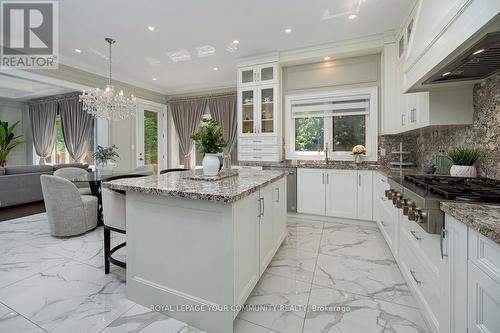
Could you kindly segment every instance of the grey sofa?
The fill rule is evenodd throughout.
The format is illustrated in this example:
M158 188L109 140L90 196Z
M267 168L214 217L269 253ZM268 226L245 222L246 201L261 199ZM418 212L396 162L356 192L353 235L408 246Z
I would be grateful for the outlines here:
M67 167L77 167L89 170L88 169L88 164L76 163L70 164L42 165L11 166L0 167L0 209L6 207L33 202L44 200L43 197L40 180L40 176L44 174L48 175L52 175L55 170Z

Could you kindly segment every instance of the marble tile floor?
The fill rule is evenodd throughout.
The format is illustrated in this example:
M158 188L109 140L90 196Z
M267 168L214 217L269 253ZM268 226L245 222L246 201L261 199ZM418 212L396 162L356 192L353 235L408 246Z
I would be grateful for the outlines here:
M314 333L318 332L355 333L387 332L418 333L429 332L382 236L374 225L333 224L307 220L289 223L287 240L281 247L247 301L248 305L272 308L268 311L241 311L235 322L235 333ZM112 265L112 273L106 276L103 271L102 232L101 227L83 236L62 239L50 237L46 214L42 213L0 223L0 332L86 332L197 333L202 331L170 317L129 301L125 296L125 270ZM114 234L113 243L123 241L123 235Z

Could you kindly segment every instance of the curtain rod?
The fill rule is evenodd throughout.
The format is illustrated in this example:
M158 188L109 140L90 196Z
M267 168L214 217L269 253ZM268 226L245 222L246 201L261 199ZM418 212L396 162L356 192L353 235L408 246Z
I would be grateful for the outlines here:
M74 91L76 92L72 92L58 95L48 96L40 98L29 100L26 102L29 104L40 104L44 103L55 102L70 99L72 99L79 96L82 93Z
M191 96L179 97L175 97L166 101L168 102L187 101L191 100L204 99L212 99L216 98L225 97L236 96L236 91L232 91L234 92L229 92L217 94L201 95Z

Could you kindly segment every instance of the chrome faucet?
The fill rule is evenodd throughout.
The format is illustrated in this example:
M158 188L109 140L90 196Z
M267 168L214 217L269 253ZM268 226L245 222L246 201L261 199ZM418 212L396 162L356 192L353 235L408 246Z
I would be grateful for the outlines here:
M327 163L329 162L328 151L328 142L326 142L325 145L325 150L324 148L325 154L325 162Z

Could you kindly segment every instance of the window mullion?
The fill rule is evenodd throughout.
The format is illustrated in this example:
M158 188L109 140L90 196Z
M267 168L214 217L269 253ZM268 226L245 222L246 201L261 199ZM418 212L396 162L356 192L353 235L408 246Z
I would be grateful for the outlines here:
M329 152L333 152L333 136L332 138L333 133L332 129L333 121L333 117L331 116L326 116L324 119L324 134L325 144L328 143L328 148Z

